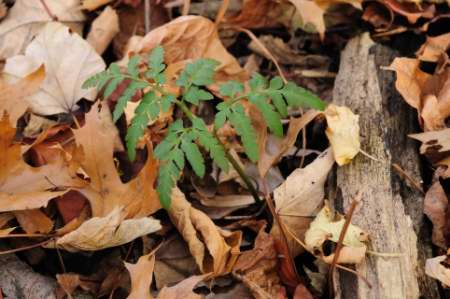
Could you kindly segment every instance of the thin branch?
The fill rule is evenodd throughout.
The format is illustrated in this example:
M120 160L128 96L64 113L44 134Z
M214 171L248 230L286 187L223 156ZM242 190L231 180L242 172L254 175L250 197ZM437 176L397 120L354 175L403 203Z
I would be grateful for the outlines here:
M333 298L335 290L334 285L334 272L341 250L343 246L343 242L346 233L351 223L351 219L354 211L358 203L362 197L362 193L358 192L356 196L353 200L350 207L349 211L346 213L345 220L343 227L340 233L339 237L334 254L332 262L330 266L329 273L328 272L329 278L330 298Z

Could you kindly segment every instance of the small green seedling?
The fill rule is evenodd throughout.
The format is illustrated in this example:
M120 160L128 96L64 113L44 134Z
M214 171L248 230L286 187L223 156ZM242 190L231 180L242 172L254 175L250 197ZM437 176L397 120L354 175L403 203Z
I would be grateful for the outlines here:
M114 122L118 120L124 112L127 103L139 90L143 94L126 135L126 143L129 160L133 161L136 156L136 145L145 132L148 122L157 118L161 111L167 112L173 104L179 107L190 121L190 126L185 127L180 118L169 126L167 134L154 150L155 157L160 161L157 189L163 207L169 210L172 189L178 181L185 166L185 158L197 176L203 177L205 173L205 161L199 146L203 147L217 165L224 171L228 171L231 156L225 152L225 148L213 133L209 131L203 119L193 114L188 105L198 106L201 101L208 101L215 97L204 87L214 83L214 72L219 63L211 59L199 59L186 65L176 81L176 85L181 88L181 95L177 97L165 89L165 79L164 49L158 45L148 56L146 72L140 70L141 57L137 55L130 58L126 72L122 71L114 62L108 69L93 76L84 83L83 88L95 87L99 90L103 90L103 98L108 99L123 80L128 80L129 84L119 98L113 113ZM249 83L250 90L246 91L242 82L230 81L220 86L219 91L220 95L227 98L216 106L217 111L214 123L215 129L219 129L228 121L239 136L246 154L252 162L257 162L259 154L256 134L249 117L244 110L243 101L249 101L261 112L271 132L277 136L283 136L283 129L281 119L288 116L288 107L308 107L323 110L325 105L317 96L291 82L286 83L279 77L275 77L269 81L259 74L254 74Z

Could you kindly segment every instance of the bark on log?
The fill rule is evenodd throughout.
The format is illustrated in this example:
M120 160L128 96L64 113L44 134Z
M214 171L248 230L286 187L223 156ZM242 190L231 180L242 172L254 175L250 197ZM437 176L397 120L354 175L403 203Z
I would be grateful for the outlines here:
M412 140L408 140L407 134L417 132L416 113L408 108L396 91L394 85L394 74L379 67L389 65L395 53L386 47L374 44L366 33L351 40L341 55L341 62L333 93L333 103L348 106L356 113L360 115L361 148L381 161L375 161L360 154L348 165L338 168L337 173L336 208L346 212L359 189L363 192L363 200L358 206L352 219L353 223L368 231L371 237L370 250L381 253L401 253L401 257L383 257L369 254L365 262L355 268L372 283L372 290L362 281L357 279L351 274L339 272L337 298L385 299L426 298L439 298L436 282L424 275L424 259L431 256L429 232L424 224L423 207L423 196L420 192L409 187L392 169L392 163L397 163L411 176L420 180L419 160L417 147Z

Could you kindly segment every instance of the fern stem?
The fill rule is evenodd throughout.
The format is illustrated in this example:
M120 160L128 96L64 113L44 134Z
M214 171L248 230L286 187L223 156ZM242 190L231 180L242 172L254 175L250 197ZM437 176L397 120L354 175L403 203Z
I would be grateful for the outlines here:
M247 188L255 200L255 204L256 203L260 204L262 202L260 198L256 189L251 182L250 179L245 172L234 158L226 149L222 143L219 139L215 133L214 137L218 140L220 145L224 148L225 155L228 160L241 178L247 187ZM175 104L185 113L188 118L192 121L197 117L192 113L185 103L179 100L174 100Z

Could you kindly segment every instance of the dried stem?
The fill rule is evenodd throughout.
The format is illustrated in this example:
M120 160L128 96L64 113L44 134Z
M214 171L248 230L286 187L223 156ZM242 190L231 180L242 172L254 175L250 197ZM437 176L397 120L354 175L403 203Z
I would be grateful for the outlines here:
M328 272L329 278L330 298L333 298L335 289L334 286L334 272L339 256L341 250L343 246L343 241L348 228L350 224L353 213L356 207L362 196L361 192L358 192L356 196L352 202L349 210L346 214L345 218L345 222L341 231L339 237L334 254L332 262L330 266L329 273Z

